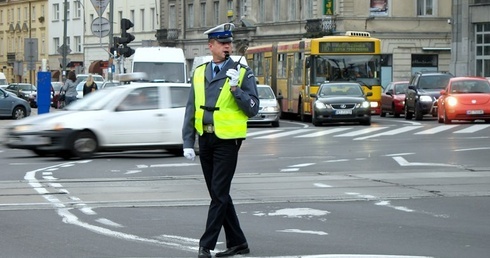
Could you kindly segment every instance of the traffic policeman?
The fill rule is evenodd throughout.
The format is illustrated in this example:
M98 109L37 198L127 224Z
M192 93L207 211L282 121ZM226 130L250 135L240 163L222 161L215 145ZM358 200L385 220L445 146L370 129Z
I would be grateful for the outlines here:
M211 257L210 250L214 250L222 227L224 228L227 249L223 252L216 253L216 257L232 256L238 254L245 254L250 252L246 238L241 228L230 193L231 184L236 168L239 148L246 137L248 118L254 116L258 113L259 103L255 78L250 68L241 65L228 58L232 52L232 32L234 25L226 22L203 33L208 36L208 46L213 58L211 62L204 63L196 68L192 76L191 88L187 104L183 127L183 146L184 155L187 159L194 160L196 155L193 148L196 132L199 136L199 156L204 177L211 201L209 206L205 231L200 239L198 257L203 258Z

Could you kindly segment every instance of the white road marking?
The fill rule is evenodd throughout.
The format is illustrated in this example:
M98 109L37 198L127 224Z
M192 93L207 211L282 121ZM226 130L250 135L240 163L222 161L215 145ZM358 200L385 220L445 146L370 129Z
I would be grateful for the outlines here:
M313 185L317 187L324 188L329 188L333 186L331 186L326 184L320 183L314 183Z
M459 125L441 125L430 129L415 133L417 135L423 135L439 133L440 132L451 129L458 126Z
M299 171L299 168L285 168L287 169L282 169L279 171L284 172L290 172Z
M414 162L409 162L405 159L402 157L393 157L394 160L401 166L433 166L452 167L460 167L460 165L447 164L437 163L432 163Z
M453 150L457 152L465 151L469 151L484 150L489 150L490 148L490 147L480 147L476 148L472 148L462 149Z
M295 138L310 138L322 136L339 132L345 131L351 129L353 129L349 127L340 127L342 128L337 128L324 130L309 134L303 135L295 136Z
M96 221L104 225L105 225L118 228L122 228L125 226L122 226L122 225L105 218L99 218L97 219L96 220Z
M140 173L143 171L141 170L129 170L125 173L123 174L133 174Z
M368 128L347 133L338 135L333 136L335 137L350 137L365 134L371 133L377 131L382 130L389 127L372 127Z
M150 167L179 167L196 166L200 164L198 163L177 163L173 164L158 164L150 165Z
M302 163L304 164L299 164L288 166L291 167L305 167L310 166L315 164L317 163Z
M384 155L388 157L394 156L398 156L411 155L416 154L414 153L399 153L397 154L390 154Z
M366 139L371 138L388 135L394 135L410 131L421 127L423 126L407 126L384 132L376 134L366 136L353 139L354 140L362 140Z
M263 130L249 133L248 131L247 133L247 137L251 137L255 136L260 135L271 133L276 133L284 131L280 129L272 129L270 130Z
M463 133L473 133L486 128L490 127L490 125L489 124L486 124L482 125L473 125L469 127L467 127L461 130L455 132L453 132L458 134Z
M312 131L309 129L299 129L297 130L296 130L284 132L273 134L268 135L264 136L255 137L254 139L271 139L278 138L291 135L298 134L305 132Z
M323 235L327 235L329 234L323 231L311 231L307 230L293 229L285 229L283 230L276 230L276 232L294 233L308 234Z

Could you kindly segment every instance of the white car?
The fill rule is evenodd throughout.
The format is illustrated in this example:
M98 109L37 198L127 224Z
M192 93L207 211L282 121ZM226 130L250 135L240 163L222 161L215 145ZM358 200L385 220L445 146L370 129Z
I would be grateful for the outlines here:
M97 152L108 151L142 150L153 149L164 149L176 155L182 155L183 142L182 137L182 127L186 104L190 88L190 84L176 83L135 83L120 87L115 87L99 90L69 105L62 110L36 116L27 117L11 124L7 127L6 146L10 148L31 150L39 156L54 155L67 159L74 157L85 159L89 158Z
M257 86L259 102L260 102L259 107L259 111L257 115L248 119L249 124L263 123L270 124L274 127L280 127L280 119L281 111L279 103L272 89L269 85L264 85L258 84Z

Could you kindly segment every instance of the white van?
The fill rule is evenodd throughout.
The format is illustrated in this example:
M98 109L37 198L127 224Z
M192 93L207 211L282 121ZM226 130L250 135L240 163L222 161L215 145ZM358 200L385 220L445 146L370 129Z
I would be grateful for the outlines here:
M9 85L8 84L6 77L4 73L0 72L0 86L1 88L5 88Z
M167 47L144 47L135 49L135 53L133 57L132 66L132 73L142 72L146 73L148 82L163 82L184 83L188 83L187 74L187 68L185 56L183 51L181 48Z
M192 67L191 72L190 74L192 75L197 66L198 66L204 63L212 61L212 57L211 55L207 55L205 56L198 56L194 58ZM235 62L241 61L239 62L247 67L248 65L246 58L247 57L241 56L231 55L230 58Z

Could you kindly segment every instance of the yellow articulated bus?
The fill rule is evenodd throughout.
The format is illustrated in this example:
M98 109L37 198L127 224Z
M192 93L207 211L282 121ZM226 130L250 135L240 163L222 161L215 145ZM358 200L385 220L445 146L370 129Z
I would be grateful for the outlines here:
M312 99L309 93L317 93L318 88L322 83L347 81L360 83L365 93L371 92L372 96L367 97L371 104L371 114L380 114L381 91L381 40L371 37L369 33L363 32L348 31L345 35L337 36L326 36L321 38L307 39L248 47L246 54L247 60L259 83L270 85L280 100L282 115L288 115L299 116L302 121L307 121L311 119L312 109Z

